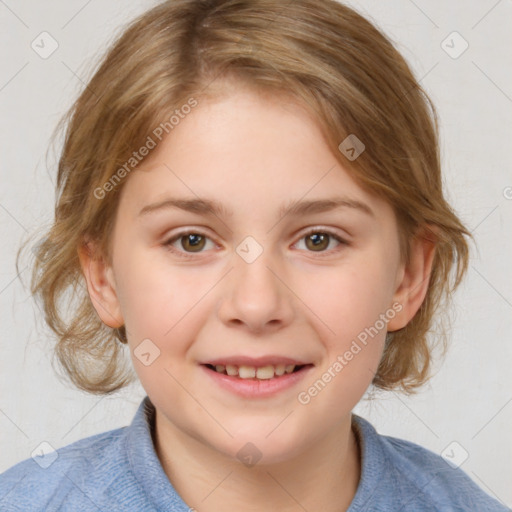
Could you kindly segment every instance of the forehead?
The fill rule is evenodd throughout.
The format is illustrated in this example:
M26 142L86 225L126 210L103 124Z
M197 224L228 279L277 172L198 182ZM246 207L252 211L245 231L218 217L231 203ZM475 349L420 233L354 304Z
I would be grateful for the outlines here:
M166 201L167 196L187 198L196 202L191 208L201 208L217 214L228 215L238 211L252 211L273 209L281 216L302 198L311 202L314 198L338 200L348 206L359 205L363 211L367 203L377 200L357 185L340 161L341 156L332 154L317 122L305 108L290 97L279 95L262 94L249 89L238 89L217 97L198 99L198 105L158 143L150 159L142 162L129 178L123 193L139 211L151 203ZM314 206L309 205L309 211L313 212Z

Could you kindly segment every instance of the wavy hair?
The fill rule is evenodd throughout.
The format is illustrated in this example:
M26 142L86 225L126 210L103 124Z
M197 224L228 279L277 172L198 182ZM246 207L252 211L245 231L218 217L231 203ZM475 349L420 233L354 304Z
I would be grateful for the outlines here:
M296 0L284 3L278 0L175 0L162 2L127 25L103 56L83 91L59 125L65 134L57 175L54 223L36 248L30 290L41 302L47 324L58 338L54 353L72 382L81 389L97 394L111 393L135 379L133 371L124 364L125 330L106 327L98 317L86 290L77 252L86 237L95 240L109 260L109 241L118 202L125 180L121 180L105 197L98 198L98 192L146 141L149 134L191 99L222 94L223 79L232 78L248 86L275 93L286 93L308 108L318 123L334 155L361 186L385 199L393 208L399 224L402 259L408 260L410 242L422 228L436 238L436 249L428 291L420 310L406 327L389 335L373 384L380 389L400 388L410 393L428 379L434 345L447 346L444 333L429 336L435 312L460 282L468 265L468 247L465 237L470 235L446 201L443 192L439 150L437 114L433 104L392 42L376 26L352 9L334 0ZM365 143L365 152L352 162L339 150L339 144L352 133Z

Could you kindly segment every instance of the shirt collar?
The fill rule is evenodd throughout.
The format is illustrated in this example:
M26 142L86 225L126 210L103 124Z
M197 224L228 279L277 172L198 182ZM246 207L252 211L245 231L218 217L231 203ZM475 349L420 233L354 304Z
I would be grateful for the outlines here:
M141 403L128 430L126 441L127 456L134 475L149 500L156 510L172 510L178 512L191 512L189 508L174 489L162 467L155 449L152 438L155 422L155 408L147 395Z
M389 484L385 479L386 471L386 457L382 446L379 440L379 435L373 426L365 419L355 414L352 414L352 428L355 435L359 448L361 467L361 472L359 484L355 495L347 511L348 512L354 512L366 509L371 501L375 502L377 497L381 491L381 486Z

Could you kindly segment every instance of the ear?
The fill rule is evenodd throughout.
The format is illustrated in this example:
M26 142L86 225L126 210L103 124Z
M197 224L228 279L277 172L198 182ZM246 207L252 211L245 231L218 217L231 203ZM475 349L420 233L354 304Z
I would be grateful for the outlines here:
M112 328L118 328L125 324L121 312L120 305L118 300L112 267L107 264L105 259L100 253L96 245L90 241L85 241L78 250L79 259L83 274L86 280L89 296L96 311L103 323Z
M391 332L398 330L406 326L413 318L419 309L424 300L428 290L429 286L437 239L435 235L437 231L436 226L429 226L420 231L411 243L409 262L405 264L398 281L393 301L400 304L402 308L398 314L388 322L388 331Z

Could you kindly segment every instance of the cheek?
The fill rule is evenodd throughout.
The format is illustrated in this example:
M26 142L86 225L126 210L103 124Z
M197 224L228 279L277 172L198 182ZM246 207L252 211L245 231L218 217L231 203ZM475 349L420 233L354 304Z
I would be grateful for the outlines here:
M316 274L314 278L305 279L301 285L301 298L319 318L324 325L329 337L339 341L346 341L355 337L364 329L373 325L379 318L391 305L393 290L392 274L378 258L366 258L362 257L337 268L324 269Z
M118 267L123 278L119 284L119 297L125 321L133 365L146 392L158 395L164 387L180 392L172 376L182 381L187 368L190 348L197 337L212 306L209 293L218 281L218 275L211 272L195 272L175 265L171 266L160 258L150 257L145 251L132 251L129 257L119 258Z
M152 336L160 340L164 340L171 329L180 322L181 318L185 318L211 286L208 279L199 277L185 269L167 264L161 254L133 250L126 255L118 258L117 265L121 278L118 288L118 297L126 324L127 330L136 338Z
M305 302L321 320L317 324L324 334L323 341L325 356L322 361L319 381L308 383L311 388L305 389L304 402L311 401L311 411L322 412L324 407L340 404L334 417L341 418L344 412L355 406L372 381L382 356L390 314L386 316L393 293L392 274L389 270L387 261L378 252L367 255L361 254L341 267L317 275L314 286L310 291Z
M351 267L350 271L334 272L316 282L322 284L326 291L316 288L314 293L310 294L308 304L321 320L317 325L322 324L323 342L325 352L319 370L314 379L307 383L298 397L298 402L306 407L310 417L319 418L319 430L322 426L320 418L325 418L327 414L333 424L339 421L357 404L372 382L383 352L387 328L386 313L389 303L391 287L387 287L384 267L378 264L361 261Z

